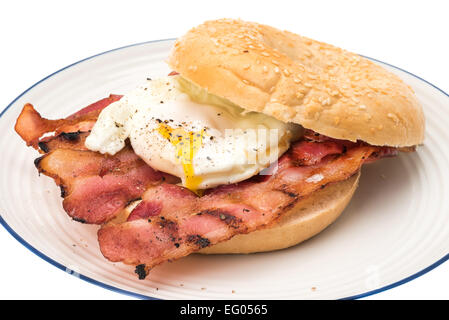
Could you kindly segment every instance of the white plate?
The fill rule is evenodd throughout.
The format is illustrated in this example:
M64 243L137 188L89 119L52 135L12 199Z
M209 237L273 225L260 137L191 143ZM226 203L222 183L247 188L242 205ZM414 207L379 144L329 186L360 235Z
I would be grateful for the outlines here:
M107 261L100 253L96 235L97 226L85 225L72 221L62 209L59 189L49 177L38 176L32 160L39 155L32 149L27 147L13 130L14 123L24 103L31 102L46 117L53 118L64 117L90 103L113 93L124 93L147 78L165 75L170 71L164 62L174 40L163 40L133 45L106 52L73 64L45 78L21 94L0 115L1 149L0 166L0 194L1 224L18 240L32 251L57 267L82 279L110 289L142 298L187 299L330 299L363 297L402 284L432 269L449 258L449 234L448 213L449 175L447 169L449 162L449 96L429 83L405 71L377 61L386 68L397 74L412 86L424 107L427 123L425 144L412 154L403 154L393 159L386 159L364 167L360 185L350 205L336 222L316 237L296 247L276 252L247 255L209 256L194 255L155 268L144 282L137 280L133 267Z

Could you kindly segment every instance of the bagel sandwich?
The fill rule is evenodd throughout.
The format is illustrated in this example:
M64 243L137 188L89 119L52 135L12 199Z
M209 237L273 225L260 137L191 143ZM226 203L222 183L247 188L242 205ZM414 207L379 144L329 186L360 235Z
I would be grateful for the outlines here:
M44 154L34 162L40 172L53 178L60 187L65 211L76 221L101 225L98 234L101 253L109 260L134 265L139 278L145 278L149 270L157 265L195 253L211 254L250 253L277 250L293 246L319 233L336 220L350 201L357 187L362 165L403 152L410 152L423 143L425 124L422 108L412 89L397 76L366 58L331 45L261 24L231 19L222 19L204 22L176 40L167 61L172 72L166 76L148 80L124 95L112 95L64 119L44 120L30 104L26 104L16 123L16 130L27 143ZM41 137L44 132L54 131L54 136Z

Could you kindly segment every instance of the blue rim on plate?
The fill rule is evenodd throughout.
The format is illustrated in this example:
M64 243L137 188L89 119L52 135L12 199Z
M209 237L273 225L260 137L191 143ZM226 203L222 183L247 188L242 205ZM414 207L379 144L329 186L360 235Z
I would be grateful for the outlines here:
M158 298L144 295L112 286L75 272L39 251L26 241L9 226L0 214L0 224L20 243L39 257L56 267L87 282L112 291L140 299L157 300L161 300ZM341 298L341 300L351 300L358 299L379 293L404 284L421 276L432 270L449 259L449 253L429 266L418 272L401 280L374 290L352 296ZM83 62L108 53L131 47L152 43L176 40L173 38L165 39L149 41L128 45L103 52L86 58L71 64L65 67L60 69L45 77L31 86L14 99L5 109L0 112L0 117L20 98L29 91L42 82L64 70ZM424 82L449 97L449 95L438 87L416 75L403 69L376 59L361 55L363 57L381 63L406 73Z

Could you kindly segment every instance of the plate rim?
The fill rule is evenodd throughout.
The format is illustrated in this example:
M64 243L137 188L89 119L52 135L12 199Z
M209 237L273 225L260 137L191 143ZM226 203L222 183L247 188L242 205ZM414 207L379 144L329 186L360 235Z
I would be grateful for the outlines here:
M52 265L65 272L87 282L108 290L143 300L163 300L160 298L154 297L119 288L94 279L74 271L60 263L52 259L34 247L24 239L5 221L0 212L0 223L11 236L36 255ZM106 54L132 47L153 43L157 43L176 40L176 38L167 38L165 39L153 40L141 42L123 46L102 52L88 57L68 65L48 75L35 83L21 93L0 112L0 119L5 113L15 102L28 92L41 83L61 72L83 62L97 57ZM409 276L379 288L355 295L350 296L337 299L335 300L355 300L386 291L404 284L413 280L425 274L434 269L449 259L449 252L441 258L427 267ZM408 71L396 66L374 58L359 54L361 56L368 59L388 66L401 71L429 85L449 98L449 94L430 82Z

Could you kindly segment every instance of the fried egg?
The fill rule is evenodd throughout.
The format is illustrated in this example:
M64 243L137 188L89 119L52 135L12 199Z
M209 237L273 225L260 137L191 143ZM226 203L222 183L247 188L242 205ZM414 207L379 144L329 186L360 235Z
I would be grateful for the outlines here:
M302 132L302 127L295 124L288 124L261 113L248 112L226 100L216 96L177 75L147 81L104 109L101 113L85 143L87 149L113 155L122 149L128 139L137 155L153 168L179 177L183 186L195 192L220 185L238 182L252 177L275 162L290 147L290 142L298 138Z

